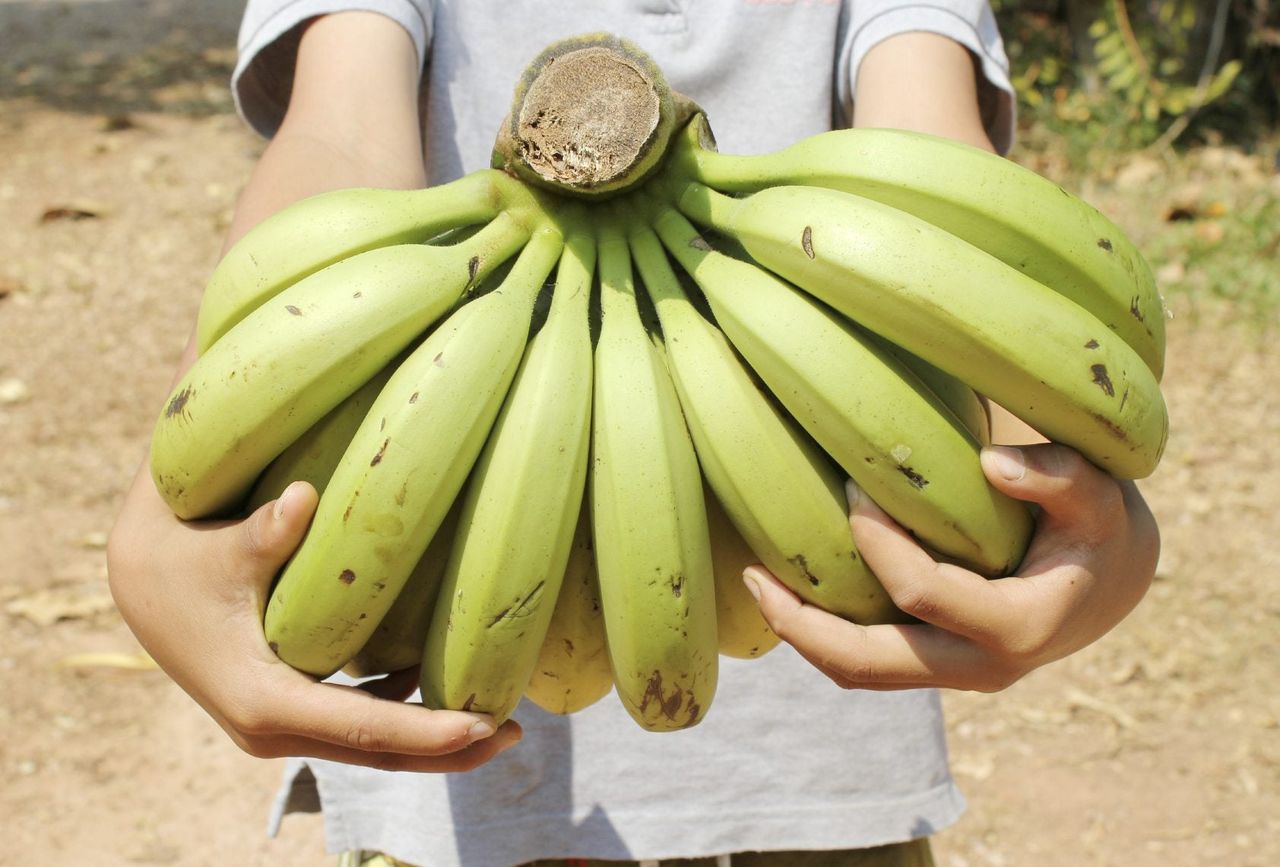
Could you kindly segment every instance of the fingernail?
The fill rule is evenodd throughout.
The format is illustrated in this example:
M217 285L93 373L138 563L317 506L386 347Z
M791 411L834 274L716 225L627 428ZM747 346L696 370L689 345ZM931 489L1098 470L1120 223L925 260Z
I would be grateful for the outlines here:
M1019 448L1006 446L989 446L986 450L994 467L1000 476L1011 481L1019 481L1026 475L1027 467L1023 451Z
M757 579L752 574L750 570L743 573L743 582L749 592L758 603L761 595L761 590Z
M276 500L273 511L273 515L276 520L280 520L284 517L288 502L296 487L296 483L291 483Z
M496 730L493 724L485 721L478 721L472 725L468 731L469 738L473 741L487 738L493 735Z
M858 504L862 495L861 488L851 479L847 479L845 484L848 506L851 512Z

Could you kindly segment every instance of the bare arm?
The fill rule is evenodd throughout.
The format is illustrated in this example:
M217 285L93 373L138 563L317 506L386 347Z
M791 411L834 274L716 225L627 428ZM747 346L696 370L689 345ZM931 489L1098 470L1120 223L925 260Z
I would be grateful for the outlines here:
M268 648L262 633L262 616L271 580L300 541L317 503L314 489L300 482L241 522L181 522L160 499L144 462L133 483L111 535L108 556L111 589L121 613L142 644L168 674L202 706L243 750L261 757L300 755L401 770L438 771L466 770L484 762L519 738L518 726L509 723L494 737L492 721L487 715L428 710L399 701L413 689L414 678L395 675L365 691L318 682L282 664ZM349 12L312 20L300 42L293 93L281 129L265 150L237 204L223 251L259 221L294 201L330 189L359 186L411 188L425 183L417 104L417 60L410 37L392 20L372 13ZM193 340L185 351L177 376L195 360Z
M1029 550L1016 576L991 581L962 568L938 563L877 506L851 486L851 526L860 551L898 606L922 622L904 626L857 626L803 603L759 566L747 570L747 586L759 596L762 612L776 633L844 688L894 689L933 686L992 691L1005 688L1032 669L1077 651L1109 631L1141 600L1152 580L1159 551L1159 533L1151 514L1133 483L1116 481L1067 447L1047 443L1034 431L999 407L993 407L993 438L1020 447L984 449L981 462L990 482L1001 491L1038 506L1037 528ZM941 36L911 32L881 42L867 54L859 71L854 118L856 126L904 128L955 138L989 150L993 149L981 123L974 63L967 49Z

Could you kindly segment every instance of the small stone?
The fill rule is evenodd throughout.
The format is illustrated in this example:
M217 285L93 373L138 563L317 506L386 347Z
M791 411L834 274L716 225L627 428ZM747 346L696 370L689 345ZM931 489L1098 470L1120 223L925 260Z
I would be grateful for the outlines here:
M30 398L30 391L28 387L22 380L12 377L0 379L0 405L6 405L24 402Z
M107 546L108 534L102 531L95 531L86 534L79 540L79 544L83 547L93 549L103 549Z

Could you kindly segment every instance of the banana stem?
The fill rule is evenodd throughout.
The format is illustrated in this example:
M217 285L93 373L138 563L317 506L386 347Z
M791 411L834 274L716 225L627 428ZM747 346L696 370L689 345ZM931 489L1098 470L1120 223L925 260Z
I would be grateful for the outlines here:
M715 149L714 138L705 115L699 114L690 121L672 143L669 173L697 181L722 192L750 192L768 185L772 179L764 160L758 157L722 154Z
M713 227L729 233L741 201L695 181L689 181L675 195L676 205L681 212L699 224Z
M462 295L472 290L529 242L536 233L529 228L525 221L518 218L509 211L504 211L472 236L453 245L467 257L468 279Z
M695 226L680 213L673 208L665 208L653 219L653 228L665 246L687 272L693 273L706 256L711 254L715 251L701 235Z
M610 316L638 316L629 246L624 229L616 209L610 208L604 215L597 231L597 252L599 259L601 294L601 312L606 322Z
M596 247L594 235L577 225L568 226L556 276L550 311L550 316L565 316L576 319L587 316L596 256Z
M548 223L541 226L533 233L519 255L509 274L495 292L509 292L516 303L531 308L547 277L556 266L564 247L564 240L557 226Z
M671 90L659 66L638 46L609 34L595 33L554 42L528 65L516 90L510 112L499 131L491 164L540 187L576 196L601 197L627 190L649 176L665 160L673 134L698 110L692 101Z
M645 290L652 300L665 329L668 314L664 317L664 310L669 309L671 303L688 302L688 298L669 262L660 240L651 227L645 225L636 225L631 228L629 239L631 254L642 275Z

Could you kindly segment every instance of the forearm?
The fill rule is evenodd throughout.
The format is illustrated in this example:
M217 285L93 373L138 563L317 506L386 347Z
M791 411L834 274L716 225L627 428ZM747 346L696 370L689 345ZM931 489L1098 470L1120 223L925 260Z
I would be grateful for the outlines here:
M292 202L327 190L348 187L415 188L425 183L418 99L418 69L416 53L409 35L393 20L370 12L346 12L316 18L307 24L299 45L292 93L282 125L255 168L241 196L224 245L224 251L257 222Z
M979 101L979 80L973 56L965 47L947 37L925 32L907 32L887 39L874 46L866 55L859 67L854 100L853 126L906 129L952 138L989 150L994 150L982 122Z

